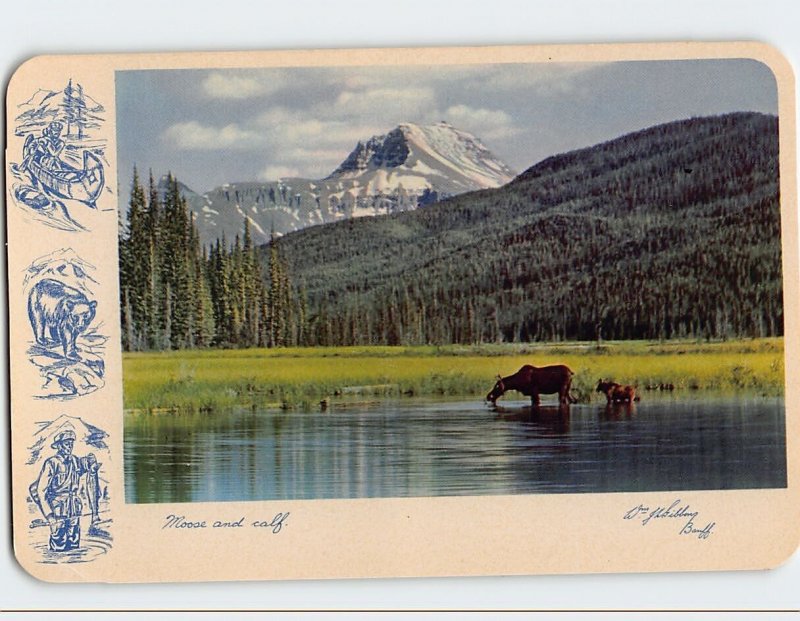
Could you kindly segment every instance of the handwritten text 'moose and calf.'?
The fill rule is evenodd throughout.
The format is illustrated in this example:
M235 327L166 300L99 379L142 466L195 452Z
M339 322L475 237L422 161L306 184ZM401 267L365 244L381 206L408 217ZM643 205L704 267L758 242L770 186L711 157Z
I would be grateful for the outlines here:
M287 525L287 521L289 516L289 512L276 514L272 519L258 519L247 522L244 516L236 520L216 520L212 521L208 520L195 520L182 516L171 514L166 517L161 529L181 529L192 530L212 528L213 529L235 529L248 527L255 528L263 528L270 529L272 533L277 534Z

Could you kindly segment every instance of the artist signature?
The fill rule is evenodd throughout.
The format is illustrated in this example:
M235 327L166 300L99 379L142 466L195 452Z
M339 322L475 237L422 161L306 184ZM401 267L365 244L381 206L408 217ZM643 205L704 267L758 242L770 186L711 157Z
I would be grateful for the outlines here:
M692 509L688 503L683 503L679 498L669 505L658 506L654 508L640 504L632 508L623 515L623 519L637 521L644 527L654 521L671 520L677 520L681 526L678 532L679 535L687 535L696 537L701 540L706 540L712 535L716 522L707 522L702 528L697 527L699 512Z

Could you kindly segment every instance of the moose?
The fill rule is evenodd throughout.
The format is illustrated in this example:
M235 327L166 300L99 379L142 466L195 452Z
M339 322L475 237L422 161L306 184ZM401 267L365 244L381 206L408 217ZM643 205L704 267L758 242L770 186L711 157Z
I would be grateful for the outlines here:
M505 377L498 376L497 382L487 396L486 400L496 406L496 402L507 390L515 390L531 398L531 405L537 408L540 404L540 395L558 393L560 404L565 405L577 402L569 393L574 374L566 365L557 365L542 367L537 367L530 365L524 365L515 374Z
M626 385L621 385L615 382L605 381L601 379L597 383L596 391L605 395L607 399L607 404L618 403L632 403L635 401L639 401L639 397L634 386Z

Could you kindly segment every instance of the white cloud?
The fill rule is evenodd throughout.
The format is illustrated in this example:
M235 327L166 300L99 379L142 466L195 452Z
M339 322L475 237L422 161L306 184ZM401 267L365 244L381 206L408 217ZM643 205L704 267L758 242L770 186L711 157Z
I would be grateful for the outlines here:
M332 71L330 75L314 75L314 86L330 85L325 96L317 95L313 98L293 98L291 106L279 97L269 106L269 94L284 87L300 88L298 82L311 81L311 75L288 82L288 73L278 70L266 72L232 71L214 71L202 81L203 92L210 97L230 99L254 98L248 114L230 123L208 123L198 119L174 124L163 132L162 139L174 149L188 151L249 150L264 163L258 177L264 180L274 180L282 177L309 176L334 169L360 141L384 134L401 122L430 123L444 119L456 127L471 132L489 146L492 141L501 141L519 134L521 130L508 112L492 105L468 105L453 99L438 100L439 81L460 82L463 88L479 79L499 90L512 87L511 74L519 79L519 71L509 71L505 67L467 66L452 66L441 72L398 71L353 73ZM544 86L576 72L554 67L541 67L541 72L536 71L536 83ZM259 110L257 96L264 96L265 107Z
M257 77L244 74L225 72L213 72L203 81L202 86L207 95L214 98L227 99L246 99L267 94L283 88L285 84L285 78L279 73L271 73L266 76Z
M335 149L312 148L300 147L296 147L285 152L283 155L291 161L301 162L314 161L339 161L344 159L351 150L349 147L346 151Z
M262 171L259 176L259 179L263 181L276 181L282 178L295 177L300 177L301 175L299 169L291 167L276 165L267 165Z
M293 123L285 125L280 128L280 134L287 140L291 142L302 141L319 137L324 137L329 124L324 123L317 119L310 118L301 120L299 119Z
M362 74L351 74L345 73L339 78L346 89L363 89L381 83L381 81L375 77L368 77Z
M538 95L558 95L572 92L577 82L576 78L590 71L603 67L607 63L557 63L551 64L534 63L520 65L516 64L500 65L493 66L481 79L482 86L488 90L506 92L516 92L525 89Z
M331 69L323 79L334 89L344 89L342 103L351 94L356 97L379 97L381 93L403 95L411 90L421 93L429 101L427 93L460 91L464 92L511 93L526 90L541 94L566 92L573 88L578 76L601 67L608 63L558 63L541 62L537 63L486 63L431 66L424 69L418 66L396 67L375 67L368 69Z
M259 125L267 127L289 123L293 123L297 121L299 117L297 113L280 106L274 106L265 110L257 116L256 121Z
M324 79L333 88L344 88L345 90L360 91L371 89L391 89L406 90L410 87L432 89L437 90L448 85L486 74L486 64L476 64L462 65L458 64L441 66L429 65L424 68L414 65L377 66L365 68L337 68L329 70Z
M444 116L455 127L467 130L474 134L480 139L485 139L489 140L505 138L515 134L519 131L514 125L511 116L503 110L492 110L484 108L473 108L463 104L459 104L450 107L445 111Z
M392 128L388 126L382 126L359 124L355 122L349 123L338 121L329 121L322 124L322 131L318 134L316 144L327 146L345 146L348 150L354 148L357 142L367 140L375 135L380 135L385 133Z
M221 127L206 126L194 121L190 121L175 124L167 128L162 135L162 140L179 150L251 149L258 141L258 136L254 132L243 129L236 124L231 124Z
M353 148L358 140L365 140L374 135L384 133L391 128L361 123L357 120L349 121L327 118L317 110L289 110L278 106L267 109L257 116L256 122L270 142L282 147L292 146L317 147L328 147L335 145L339 147Z
M307 147L297 146L277 151L270 166L277 170L293 171L293 175L284 172L281 176L297 176L311 178L320 178L329 174L342 162L349 152L350 148L344 149L332 149L321 148L315 145Z
M463 104L459 104L450 107L446 110L446 114L449 119L453 119L454 124L458 125L459 122L463 122L485 126L493 127L511 124L511 118L509 114L502 110L491 110L484 108L473 108Z
M416 119L435 104L435 95L433 89L425 87L417 87L409 86L405 88L381 88L365 90L348 90L341 92L336 101L336 113L339 118L366 117L380 116L384 118L395 118L399 122Z

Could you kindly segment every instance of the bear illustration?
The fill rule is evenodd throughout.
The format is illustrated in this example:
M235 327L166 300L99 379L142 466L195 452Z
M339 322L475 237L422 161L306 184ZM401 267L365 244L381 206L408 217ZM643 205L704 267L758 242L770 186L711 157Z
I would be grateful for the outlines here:
M51 279L41 279L31 290L28 300L28 313L37 344L47 347L61 344L65 358L79 360L76 345L76 338L86 330L95 317L97 303L88 299L82 292L59 281Z

